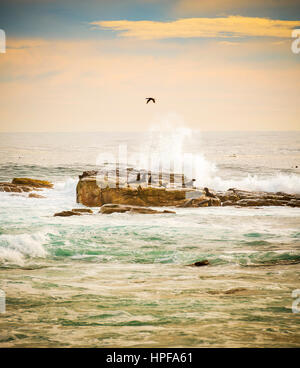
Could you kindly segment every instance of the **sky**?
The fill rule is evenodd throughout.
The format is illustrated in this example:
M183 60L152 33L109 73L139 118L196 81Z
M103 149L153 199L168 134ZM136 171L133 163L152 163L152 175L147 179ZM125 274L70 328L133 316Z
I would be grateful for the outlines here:
M176 116L185 126L199 130L300 130L300 54L292 53L292 31L300 28L300 0L119 0L0 0L0 28L6 33L6 53L0 53L0 132L30 132L131 131L145 131L154 124ZM156 103L145 104L145 97L156 97Z

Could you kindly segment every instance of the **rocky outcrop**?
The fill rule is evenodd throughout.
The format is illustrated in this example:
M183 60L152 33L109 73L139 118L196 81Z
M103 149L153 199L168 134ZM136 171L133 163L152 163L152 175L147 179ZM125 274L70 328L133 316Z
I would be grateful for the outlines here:
M162 211L155 210L150 208L137 206L124 205L116 204L106 204L102 206L101 207L99 212L103 214L120 213L131 212L129 213L149 214L162 214L171 213L175 214L175 212L166 210Z
M136 206L174 206L182 204L186 201L185 190L167 189L163 187L144 187L140 186L136 187L104 188L101 188L97 183L96 177L92 176L91 177L87 176L79 180L77 187L77 202L90 207L98 207L108 203Z
M231 188L226 191L213 191L207 188L199 189L193 188L193 179L189 182L182 176L175 174L169 176L172 180L166 185L166 174L159 175L159 181L154 183L154 174L145 172L141 175L135 173L136 178L132 180L128 180L128 171L124 170L119 172L116 188L108 186L109 180L102 177L102 182L97 179L97 171L88 171L79 176L79 181L77 185L77 202L89 207L99 207L105 204L116 204L147 207L147 206L160 207L168 206L179 207L190 207L227 206L247 207L268 206L281 206L300 207L300 195L296 195L279 192L275 193L261 192L257 191L253 192ZM131 174L134 170L130 169Z
M281 206L300 207L300 195L294 194L289 194L281 192L274 193L257 191L255 192L240 190L231 187L228 191L224 192L216 192L217 197L221 200L222 206L232 206L247 207L270 206Z
M77 202L90 207L98 207L108 203L113 204L118 204L134 206L146 206L162 207L167 206L190 207L215 206L220 206L221 202L219 198L207 197L201 191L197 198L188 198L187 193L198 192L192 188L167 188L163 186L151 186L144 183L145 185L133 185L120 186L119 188L101 187L98 182L94 172L84 172L81 176L76 188L77 196Z
M77 208L78 209L74 209L60 212L54 214L55 217L59 216L60 217L78 216L82 215L83 214L93 214L93 211L91 209Z
M52 188L53 184L47 181L34 179L26 178L13 178L12 183L4 182L0 182L0 192L8 192L17 193L30 192L34 190L36 191L41 190L44 188ZM30 197L33 197L38 198L38 194L31 194Z
M24 185L35 188L52 188L53 186L53 184L48 181L35 179L27 178L15 178L12 180L12 184L23 185Z

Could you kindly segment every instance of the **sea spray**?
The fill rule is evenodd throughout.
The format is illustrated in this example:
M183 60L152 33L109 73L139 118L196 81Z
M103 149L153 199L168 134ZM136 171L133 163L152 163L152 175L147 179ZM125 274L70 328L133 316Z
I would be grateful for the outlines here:
M204 182L207 177L212 177L216 169L215 164L208 161L201 152L192 152L187 149L194 143L195 131L185 125L183 118L173 112L156 118L156 122L152 124L148 132L148 136L147 143L141 146L141 150L147 153L148 157L154 157L151 161L151 169L158 172L160 168L165 172L172 172L185 175L187 179L202 178Z
M264 174L252 174L246 173L246 176L234 179L227 179L223 178L217 165L206 158L203 152L204 141L201 137L201 132L193 130L186 126L183 118L173 112L162 116L156 117L156 122L152 124L148 132L147 144L142 143L140 151L147 153L147 157L153 157L150 161L152 170L157 171L162 167L163 171L175 172L179 174L184 174L189 178L195 178L195 187L209 187L216 190L226 190L230 188L236 188L244 190L275 192L283 191L287 193L296 194L300 193L300 175L294 174L286 174L280 173L268 175ZM197 151L188 152L187 148L192 147L197 147ZM144 161L145 165L148 162Z

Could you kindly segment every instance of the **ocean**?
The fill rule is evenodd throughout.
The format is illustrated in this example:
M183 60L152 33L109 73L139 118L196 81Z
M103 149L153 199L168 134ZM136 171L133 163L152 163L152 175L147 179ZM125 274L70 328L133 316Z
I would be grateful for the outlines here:
M6 293L6 312L0 315L0 347L262 347L300 347L300 315L292 306L295 301L291 293L300 288L300 208L282 207L241 208L231 207L176 208L176 214L149 215L137 214L121 214L101 215L98 208L93 208L94 214L67 218L53 217L56 212L84 207L76 202L76 186L80 173L96 168L100 154L118 155L120 144L133 157L140 153L156 153L165 158L182 156L185 152L197 158L197 166L194 172L198 186L222 191L232 187L249 190L295 193L300 193L300 132L198 132L183 128L175 128L164 132L130 133L0 133L0 182L11 181L15 176L49 180L54 183L54 188L37 192L47 198L28 198L27 193L21 194L0 192L0 288ZM203 267L186 267L190 263L207 258L211 265Z

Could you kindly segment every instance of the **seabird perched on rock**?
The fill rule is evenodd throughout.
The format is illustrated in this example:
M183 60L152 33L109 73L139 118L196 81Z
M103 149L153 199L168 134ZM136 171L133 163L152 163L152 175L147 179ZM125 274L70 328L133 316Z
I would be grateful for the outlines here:
M147 102L145 103L148 104L151 100L154 104L155 102L155 98L150 97L146 98Z
M207 197L216 198L216 196L214 194L210 193L208 188L206 187L204 188L205 194Z

